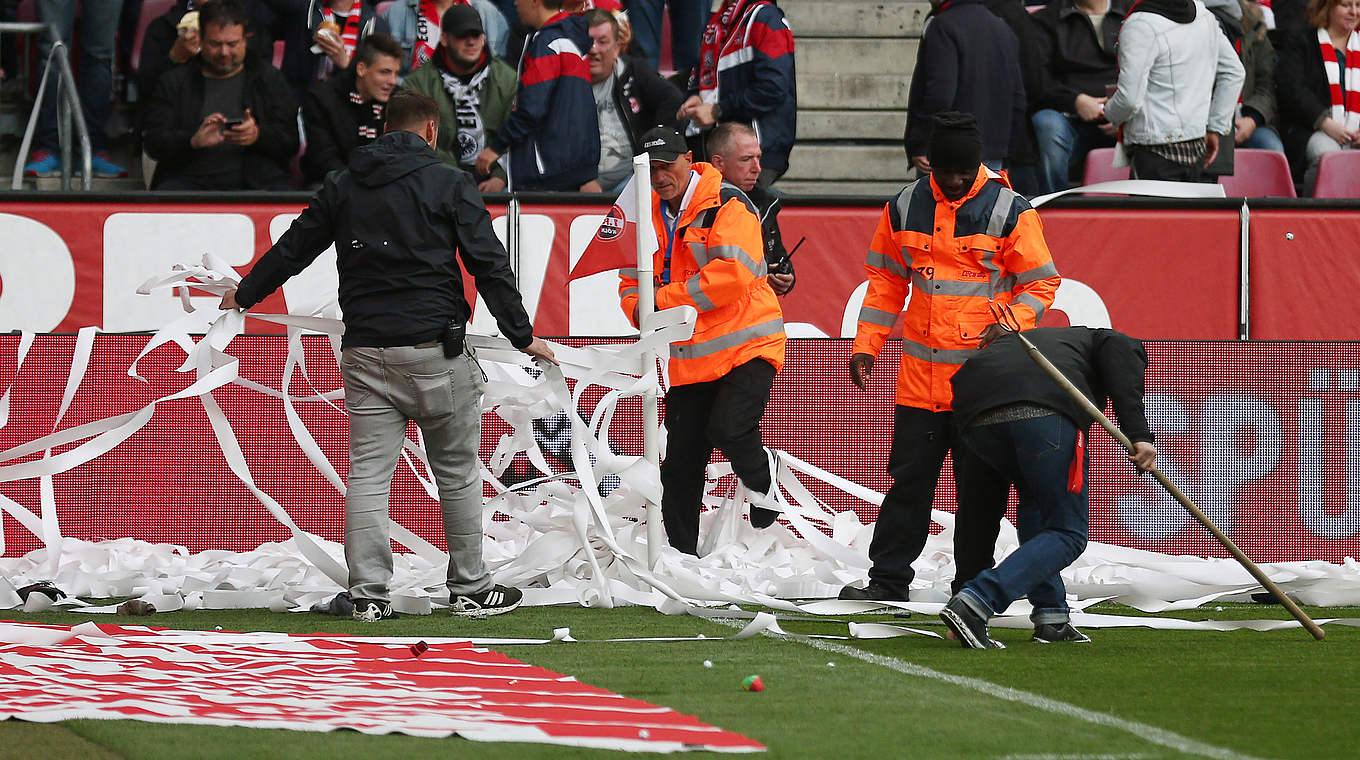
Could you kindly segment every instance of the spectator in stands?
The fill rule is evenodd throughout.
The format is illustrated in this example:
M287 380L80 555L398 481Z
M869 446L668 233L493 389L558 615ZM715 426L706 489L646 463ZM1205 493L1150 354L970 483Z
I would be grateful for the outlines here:
M1015 33L979 0L931 0L933 12L922 36L908 98L908 117L904 132L904 145L908 156L919 173L931 172L927 151L933 118L936 113L955 111L972 114L982 131L984 166L999 172L1024 134L1023 127L1027 101L1020 69L1019 47Z
M296 18L285 16L283 22L284 55L281 68L297 99L301 100L311 85L349 67L360 39L373 32L390 33L386 22L376 15L377 0L310 0L304 17Z
M710 5L700 0L628 0L626 7L638 55L646 60L654 70L660 67L662 20L663 11L668 10L671 24L672 62L674 70L686 80L698 66L705 13Z
M525 42L525 51L520 60L515 106L506 121L489 140L475 163L478 175L489 175L493 163L508 152L510 190L574 190L600 192L597 176L600 146L600 136L586 55L593 43L583 15L563 12L563 0L516 0L521 20L536 31Z
M1237 147L1285 152L1280 136L1271 125L1275 118L1276 103L1275 86L1275 51L1267 36L1267 30L1259 5L1252 0L1207 0L1205 4L1217 19L1223 32L1238 53L1244 69L1244 78L1238 105L1234 119L1234 142Z
M640 136L654 126L662 125L679 128L678 110L684 98L679 89L662 77L645 60L620 56L620 27L613 14L606 10L594 9L585 14L589 31L594 43L587 55L600 131L599 183L607 190L618 189L632 173L632 156L642 152Z
M1041 32L1038 45L1044 71L1042 92L1032 93L1030 99L1038 108L1031 117L1037 138L1042 173L1040 192L1047 193L1066 189L1072 170L1084 164L1086 156L1094 148L1115 146L1116 129L1102 115L1101 106L1117 80L1116 41L1131 0L1055 0L1034 13L1033 17Z
M757 184L761 171L761 147L755 131L744 124L729 122L717 126L709 135L707 146L711 153L709 162L722 173L724 181L742 190L754 205L761 223L764 257L769 271L768 280L775 293L782 296L792 290L796 280L793 264L782 238L777 216L781 206L780 198L768 189Z
M1355 0L1312 0L1308 7L1308 18L1313 27L1282 39L1278 67L1280 87L1278 91L1283 137L1296 177L1302 176L1306 191L1310 196L1316 180L1317 167L1322 155L1329 152L1360 147L1360 106L1355 105L1360 89L1360 11L1360 3Z
M1011 151L1006 164L1013 188L1027 196L1032 197L1041 193L1044 183L1040 179L1040 163L1035 131L1029 117L1041 107L1035 98L1044 88L1044 67L1040 42L1041 33L1023 0L983 0L989 10L1006 24L1016 36L1018 44L1020 71L1026 97L1025 117L1020 120L1018 134L1014 137Z
M386 104L398 84L400 63L403 52L396 40L382 32L366 36L356 50L354 66L325 81L314 84L303 104L302 111L307 145L301 163L308 183L319 184L328 173L347 167L351 151L374 140L382 133Z
M698 67L689 82L689 94L678 115L692 122L686 135L693 137L721 122L737 121L751 125L762 138L763 166L759 184L768 187L786 172L796 133L796 90L794 38L781 9L770 0L724 0L705 28ZM733 65L720 68L719 61L736 61Z
M1120 33L1118 49L1119 73L1117 90L1102 107L1109 122L1123 127L1123 140L1134 178L1185 181L1200 181L1219 150L1219 137L1229 132L1244 73L1240 60L1211 13L1193 0L1141 0L1132 7Z
M200 0L178 0L168 11L149 22L144 35L138 63L137 82L140 110L144 112L147 101L154 92L160 77L168 70L197 56L200 50L200 36L198 12L205 3ZM258 21L266 17L257 0L243 2L251 19L246 29L247 55L263 65L273 65L273 43L266 27Z
M474 175L482 192L499 192L507 186L505 170L498 164L492 164L489 174L477 174L475 166L477 157L486 146L487 136L495 133L506 120L512 107L517 85L516 73L508 64L492 55L488 48L480 14L470 6L454 5L443 14L441 40L429 63L406 77L402 87L424 93L434 99L439 106L442 127L435 145L436 154L448 164L460 167Z
M158 162L151 187L165 190L283 190L288 188L289 162L298 150L297 105L281 72L246 56L245 30L250 18L239 0L215 0L202 8L199 18L202 50L194 63L173 69L162 76L146 109L143 141L147 154Z
M74 39L77 5L80 10L79 60L71 59L72 69L78 74L77 93L93 152L91 171L97 178L127 177L127 170L111 161L108 155L105 128L111 112L115 40L122 0L45 0L36 4L38 20L55 28L61 39L70 45ZM54 68L42 101L37 134L37 146L24 170L24 175L31 177L52 177L62 172L58 115L58 80ZM47 35L39 35L39 61L48 61L53 44Z
M504 15L490 0L396 0L384 12L382 17L395 37L406 52L402 60L402 76L428 62L442 39L441 23L450 8L456 5L469 5L478 13L485 36L485 44L496 58L505 59L509 25Z

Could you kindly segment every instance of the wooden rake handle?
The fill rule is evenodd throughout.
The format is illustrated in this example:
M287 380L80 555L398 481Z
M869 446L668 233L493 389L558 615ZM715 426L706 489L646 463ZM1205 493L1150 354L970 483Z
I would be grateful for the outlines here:
M1260 584L1278 599L1300 624L1317 640L1324 640L1325 632L1211 521L1188 497L1159 470L1154 467L1149 471L1161 485L1206 529L1215 537ZM1031 357L1048 374L1130 453L1134 453L1134 445L1058 368L1049 361L1026 336L1003 325L1020 339Z

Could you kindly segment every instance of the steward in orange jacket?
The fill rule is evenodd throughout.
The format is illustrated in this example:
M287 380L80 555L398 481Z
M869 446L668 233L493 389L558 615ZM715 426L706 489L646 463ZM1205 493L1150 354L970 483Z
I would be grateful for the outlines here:
M869 588L844 587L841 598L905 600L914 574L910 566L925 545L936 482L945 456L954 445L951 425L952 375L983 343L1000 332L988 307L993 303L1009 305L1023 330L1033 328L1054 299L1060 278L1051 260L1037 212L1002 179L981 165L981 137L972 116L957 112L938 114L928 153L933 174L906 187L885 208L871 242L865 265L869 281L850 361L851 380L861 389L911 290L903 326L902 357L898 373L893 444L887 467L895 482L883 501L870 549ZM960 482L961 493L973 485Z
M657 127L641 139L651 158L652 214L659 247L654 260L656 305L659 310L687 304L699 311L693 337L670 346L665 422L668 437L667 456L661 467L663 519L670 544L682 552L697 554L698 523L705 481L705 468L715 447L732 463L734 472L762 506L752 505L752 523L765 528L775 520L774 504L769 464L758 430L776 371L783 366L786 339L780 305L768 282L761 228L754 206L738 188L724 182L720 171L706 163L693 163L682 138L672 129ZM638 270L621 269L619 290L622 309L637 326Z

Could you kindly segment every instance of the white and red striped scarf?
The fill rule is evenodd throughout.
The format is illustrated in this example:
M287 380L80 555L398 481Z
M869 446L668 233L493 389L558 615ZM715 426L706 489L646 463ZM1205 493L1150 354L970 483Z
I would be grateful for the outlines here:
M418 68L431 59L441 40L441 28L442 20L433 0L420 0L416 23L417 25L415 41L413 47L413 59L411 65L412 70ZM467 0L455 0L454 5L468 5Z
M348 16L343 23L337 18L337 14L328 7L322 7L322 16L324 21L330 21L341 27L341 40L347 53L352 57L357 47L360 33L360 24L362 13L362 0L355 0Z
M710 102L710 97L704 97L705 93L715 93L718 86L718 68L724 47L748 12L756 6L765 4L767 0L725 0L719 10L712 15L704 32L701 45L698 78L699 90L704 102ZM712 102L716 102L716 98L712 98Z
M1344 70L1338 63L1335 50L1327 29L1319 29L1317 33L1331 98L1331 118L1343 125L1347 131L1360 129L1360 31L1351 31L1346 45Z

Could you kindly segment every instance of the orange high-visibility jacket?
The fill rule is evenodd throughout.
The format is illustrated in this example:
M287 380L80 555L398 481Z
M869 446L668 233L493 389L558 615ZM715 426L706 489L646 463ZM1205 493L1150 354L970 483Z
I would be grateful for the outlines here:
M670 347L668 371L671 386L716 380L734 368L755 358L767 359L777 370L783 366L786 340L781 307L767 280L760 223L755 207L738 188L724 182L721 173L708 163L697 162L691 167L699 176L692 182L675 229L675 241L668 241L657 193L651 195L651 211L659 249L654 255L653 267L657 283L656 308L663 309L688 304L699 311L693 337ZM620 269L621 308L631 321L638 298L637 268ZM669 246L670 250L670 283L659 285Z
M1053 301L1061 279L1052 262L1037 212L1022 197L981 166L976 180L964 198L956 202L947 201L932 179L921 179L906 187L885 207L870 245L865 266L869 281L852 351L877 356L901 311L910 287L911 296L903 324L903 354L898 374L896 404L934 411L950 411L952 399L951 377L977 349L979 333L995 321L989 303L1009 304L1022 329L1033 328Z

